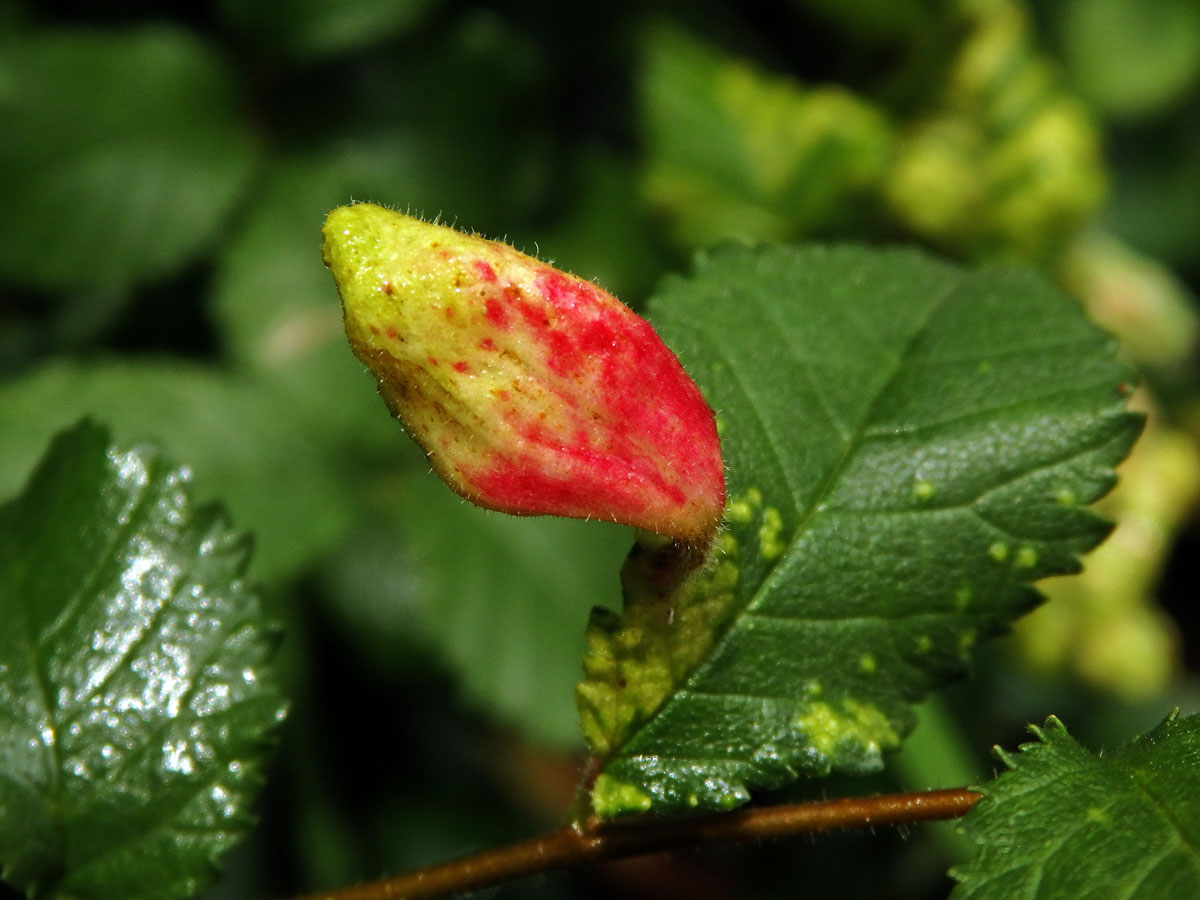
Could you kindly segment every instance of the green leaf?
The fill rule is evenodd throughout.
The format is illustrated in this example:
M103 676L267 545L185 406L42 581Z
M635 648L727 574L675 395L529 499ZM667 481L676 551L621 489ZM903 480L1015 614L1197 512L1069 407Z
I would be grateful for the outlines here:
M422 677L414 668L427 664L428 655L403 651L414 642L431 652L453 673L470 705L540 744L578 749L581 740L570 687L578 678L583 639L579 626L593 606L614 604L619 599L618 568L631 543L628 529L610 524L545 517L515 517L484 511L463 501L427 470L407 478L387 513L353 535L325 571L331 591L331 615L346 625L362 654L387 676Z
M570 685L578 678L580 656L585 648L579 626L593 606L612 605L620 595L616 571L630 544L629 530L606 523L573 521L549 517L517 518L482 511L458 499L438 479L426 478L405 498L406 526L422 577L422 618L433 645L452 663L468 696L478 707L522 727L524 733L542 743L575 746L581 741Z
M121 442L157 440L178 456L187 456L202 485L224 499L237 521L257 532L256 571L265 582L288 576L340 539L357 513L358 497L347 490L346 456L335 466L329 446L321 440L326 424L288 406L287 397L248 377L229 377L204 367L185 363L107 361L91 363L53 363L0 385L0 497L18 489L50 435L84 415L95 415L111 422ZM397 445L405 439L396 429Z
M770 240L831 231L856 220L868 191L882 179L891 154L892 132L882 114L844 89L836 86L807 87L790 80L765 74L745 62L726 57L674 28L657 28L648 34L639 84L640 116L646 150L645 193L651 205L668 221L678 242L688 245L708 245L723 239Z
M1097 757L1079 745L1056 718L1050 717L1042 728L1030 728L1040 742L1023 745L1017 754L997 753L1010 770L980 788L984 796L964 819L963 828L978 845L975 858L950 872L959 881L951 900L1007 900L1016 896L1030 900L1074 900L1085 897L1120 897L1126 900L1180 900L1200 896L1200 716L1179 719L1173 714L1157 727L1113 753Z
M253 139L239 118L234 85L221 59L189 34L165 28L146 28L127 32L47 33L29 36L7 47L0 61L0 133L0 195L5 198L6 237L0 243L0 278L48 291L121 286L163 275L197 256L218 233L251 174L256 154Z
M57 437L21 496L0 508L0 757L0 874L30 897L147 900L190 896L214 877L218 858L249 828L249 804L259 786L272 732L284 709L269 663L274 641L243 578L248 542L229 528L220 509L191 503L188 469L175 467L147 446L124 450L112 447L106 430L86 421Z
M716 409L728 472L726 526L713 560L665 599L628 574L625 614L594 617L579 697L585 732L603 767L591 799L601 816L641 809L723 808L746 801L749 789L779 786L802 774L873 771L913 725L911 703L962 672L974 645L1038 602L1034 580L1079 570L1078 556L1101 540L1110 527L1085 507L1112 487L1115 466L1138 433L1139 419L1123 410L1131 372L1114 358L1113 342L1086 321L1078 306L1029 273L1013 270L962 271L914 252L782 247L756 250L730 248L702 257L692 278L669 278L651 304L651 316Z
M381 164L374 168L344 154L317 158L286 158L278 161L264 179L241 224L220 255L212 297L214 317L236 362L282 390L291 409L322 423L321 436L360 443L395 439L395 426L381 410L372 379L347 346L336 288L319 252L320 224L329 210L352 197L385 196L398 190L394 173L390 179ZM392 167L400 154L392 145Z

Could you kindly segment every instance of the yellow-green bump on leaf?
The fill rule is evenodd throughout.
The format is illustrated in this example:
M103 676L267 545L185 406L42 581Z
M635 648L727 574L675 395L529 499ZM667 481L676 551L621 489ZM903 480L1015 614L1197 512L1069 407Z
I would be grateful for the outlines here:
M761 491L756 488L750 488L738 496L730 498L726 512L726 520L732 522L745 525L750 523L757 510L762 504L763 499Z
M597 774L635 787L659 815L721 809L803 777L875 772L913 724L912 702L964 671L974 648L1036 602L1033 581L1078 570L1079 558L1110 530L1085 508L1112 486L1113 470L1138 432L1138 420L1123 409L1130 372L1074 303L1026 274L960 271L912 253L874 253L855 248L728 248L701 257L695 277L671 280L650 307L657 325L693 371L705 375L704 394L728 423L723 439L730 486L722 539L696 570L647 565L666 548L636 552L624 571L625 610L594 615L578 699ZM603 817L636 810L607 787L597 805L588 785L588 799ZM1074 493L1078 506L1061 506L1054 497L1063 487Z
M779 557L784 551L786 547L786 541L783 535L784 530L783 521L779 510L774 507L767 507L763 513L763 521L758 534L759 538L760 552L765 560L773 560Z
M1027 569L1032 568L1037 564L1038 558L1038 554L1036 549L1030 546L1021 546L1017 551L1014 561L1014 567Z
M603 774L597 778L593 789L592 798L593 806L599 816L610 816L616 814L629 814L649 811L652 805L652 797L634 786Z
M738 579L738 543L727 531L721 534L706 563L688 575L679 587L665 596L657 595L651 582L627 577L625 609L622 618L604 610L593 613L586 632L587 648L583 662L585 680L575 689L584 735L595 754L606 755L655 712L663 702L708 654L727 619L733 614L734 588Z
M836 705L821 701L809 701L794 719L795 727L803 733L809 745L825 757L834 757L841 747L850 747L878 758L880 766L883 751L899 746L900 736L885 714L872 705L846 697Z

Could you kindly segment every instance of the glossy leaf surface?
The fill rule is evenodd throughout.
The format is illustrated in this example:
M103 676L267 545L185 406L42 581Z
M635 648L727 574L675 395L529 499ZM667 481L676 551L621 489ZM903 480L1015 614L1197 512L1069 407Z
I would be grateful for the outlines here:
M85 422L57 437L23 494L0 509L0 745L0 878L34 897L145 900L190 896L215 876L218 858L246 831L274 728L284 713L269 661L275 641L242 577L247 557L246 538L230 529L218 508L191 503L188 469L175 467L148 448L112 448L106 430Z
M875 771L912 726L911 704L937 686L961 675L975 645L1039 602L1033 580L1079 570L1079 555L1100 541L1110 527L1086 508L1113 484L1113 470L1138 432L1139 420L1123 410L1130 372L1114 358L1112 341L1087 321L1077 306L1031 274L1010 270L961 271L912 252L784 248L726 249L702 258L693 277L670 279L651 303L652 318L718 411L730 497L719 551L709 565L665 597L627 577L625 614L593 617L580 700L585 732L604 765L591 799L602 816L649 809L725 808L746 801L750 789L782 785L799 775Z

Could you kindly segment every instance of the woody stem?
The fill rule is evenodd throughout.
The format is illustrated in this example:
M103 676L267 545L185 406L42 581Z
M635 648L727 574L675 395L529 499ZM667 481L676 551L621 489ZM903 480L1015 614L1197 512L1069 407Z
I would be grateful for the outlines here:
M733 812L675 822L657 820L581 827L568 826L535 838L373 882L309 895L295 900L425 900L475 891L500 883L565 867L648 854L683 847L736 843L842 829L904 824L957 818L965 814L981 796L968 788L862 797L744 809Z

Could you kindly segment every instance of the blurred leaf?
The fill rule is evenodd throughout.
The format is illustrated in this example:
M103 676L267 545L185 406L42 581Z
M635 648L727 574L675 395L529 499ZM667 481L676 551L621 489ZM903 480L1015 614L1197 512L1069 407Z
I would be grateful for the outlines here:
M905 228L927 240L962 252L978 249L988 229L989 186L983 176L986 130L968 117L943 114L920 121L909 129L899 144L896 161L889 174L884 192L893 214Z
M128 900L188 897L216 875L218 858L249 828L249 804L260 784L271 732L283 715L283 704L268 663L272 641L255 599L242 582L248 542L228 528L220 509L192 505L188 469L173 467L152 449L118 450L104 429L85 422L57 437L22 495L0 509L0 704L0 866L5 880L37 897Z
M1170 378L1188 370L1200 340L1200 320L1195 299L1180 280L1161 263L1134 250L1114 237L1097 230L1082 236L1072 244L1062 261L1060 278L1070 291L1079 298L1093 321L1113 333L1138 366L1162 378Z
M650 306L655 322L718 411L728 476L727 526L714 560L667 595L628 579L623 617L593 617L580 700L584 729L603 767L591 799L599 814L730 807L748 799L748 789L777 787L803 774L874 771L913 725L912 703L962 672L975 645L1039 602L1031 581L1080 569L1078 556L1102 539L1110 527L1085 507L1112 487L1114 466L1138 433L1139 418L1124 411L1123 392L1131 372L1113 358L1114 342L1089 323L1076 304L1028 273L1014 270L960 271L913 252L781 247L755 251L730 248L701 257L695 276L668 279Z
M352 457L339 459L336 466L320 436L324 423L293 414L284 397L247 378L226 378L200 366L165 362L112 362L87 364L54 363L0 386L0 495L16 490L51 434L87 413L111 421L121 441L159 439L172 453L188 457L203 487L226 499L237 520L254 529L257 535L256 573L264 580L274 580L292 573L339 539L356 513L357 496L347 491L344 479L352 475Z
M542 517L519 518L483 511L461 500L432 475L409 478L394 510L392 530L360 536L343 551L336 615L351 625L360 643L377 662L393 656L390 667L403 673L411 664L400 656L406 640L416 638L449 665L472 707L519 728L523 735L539 743L576 748L581 742L572 696L584 647L583 626L592 607L619 603L618 570L631 542L628 530L608 524ZM364 572L347 569L351 559L373 566Z
M570 194L563 198L565 217L550 227L539 229L536 247L532 241L526 244L542 258L581 277L592 279L626 303L637 307L644 301L663 272L665 262L646 213L631 166L606 154L586 151L577 158Z
M1046 263L1054 261L1084 224L1094 215L1104 195L1107 174L1096 129L1081 102L1064 90L1051 61L1037 50L1026 6L1017 0L961 4L960 41L939 91L927 100L931 110L909 127L900 142L884 191L891 212L901 226L924 239L966 257L1019 259Z
M481 511L451 494L439 480L429 477L413 485L403 507L409 512L403 523L421 566L424 599L422 613L433 642L459 673L466 693L480 707L521 726L535 740L573 746L581 744L572 688L579 677L584 625L590 608L601 605L616 606L619 600L618 571L630 544L629 530L606 523L573 521L548 517L516 518Z
M30 26L30 13L20 0L0 0L0 42L4 42L19 35L23 36Z
M761 73L749 63L724 56L676 28L660 27L648 31L639 77L640 122L646 154L645 193L652 207L664 215L676 240L687 246L705 246L725 239L766 240L835 232L853 222L862 212L864 198L882 178L891 153L892 131L881 113L838 86L810 88L790 80Z
M1050 601L1016 627L1017 647L1036 669L1061 675L1067 668L1090 685L1129 701L1144 700L1165 691L1179 672L1181 660L1177 626L1157 602L1156 593L1177 534L1200 500L1200 454L1192 437L1166 423L1152 408L1144 434L1120 469L1121 480L1116 489L1101 502L1101 511L1117 522L1111 537L1089 557L1084 571L1076 578L1049 580L1042 585ZM1147 396L1139 393L1133 404L1140 409L1148 407Z
M318 574L323 588L319 598L326 604L326 613L345 633L354 647L357 659L376 672L395 683L422 676L422 667L429 664L428 642L421 616L423 573L406 534L390 510L374 510L360 522L322 563ZM393 495L388 500L399 502Z
M888 764L889 772L893 773L900 789L913 791L935 789L953 785L971 784L990 774L992 768L974 745L962 721L946 704L943 695L935 693L926 698L914 711L916 720L915 726ZM972 845L950 821L928 823L929 836L940 844L948 858L946 863L967 858L973 849Z
M341 166L352 187L358 181L372 193L342 197L337 203L369 199L432 219L436 217L459 222L459 227L484 231L509 228L545 199L554 158L549 152L544 52L537 44L492 13L475 10L462 13L436 41L418 42L408 52L367 55L342 78L319 83L294 101L286 119L309 150L308 160ZM314 108L322 110L320 129L314 132Z
M332 441L394 445L398 433L375 395L374 381L353 356L346 341L336 287L321 259L321 225L329 210L353 197L393 196L401 192L397 183L399 150L380 142L370 151L281 160L271 168L241 224L220 256L212 298L216 320L235 359L247 370L265 377L287 397L290 408L314 422L320 422L321 438Z
M1102 113L1115 117L1129 118L1164 112L1200 81L1200 3L1195 0L1069 0L1057 9L1067 71L1078 92Z
M6 237L0 244L0 278L48 291L120 286L160 276L197 257L217 235L251 173L256 156L253 140L239 119L234 84L220 59L188 33L162 27L123 32L47 33L32 35L8 47L0 61L0 196L5 197Z
M1184 117L1153 130L1143 129L1134 130L1113 141L1116 173L1113 195L1104 213L1105 227L1127 240L1139 250L1179 266L1195 266L1200 258L1197 241L1200 230L1200 116Z
M529 33L509 23L505 18L485 9L467 9L457 13L433 41L417 42L409 54L382 54L367 61L350 81L362 92L344 98L349 120L371 125L434 127L448 136L455 132L465 141L502 130L509 140L488 141L486 146L460 148L483 157L490 153L505 154L505 144L518 145L534 130L541 127L546 99L547 55ZM513 103L520 103L521 119L515 121Z
M221 0L220 9L225 18L240 32L255 43L277 48L287 56L302 59L324 57L361 49L407 32L420 22L437 0L283 0Z
M1185 900L1200 894L1200 716L1181 719L1172 716L1128 746L1099 758L1081 747L1054 716L1041 728L1030 728L1040 742L1022 745L1018 754L999 753L1009 770L980 788L984 795L964 820L963 827L978 846L974 859L951 870L958 882L951 900L1004 900L1017 896L1040 900L1076 900L1083 897L1120 897L1129 900Z

